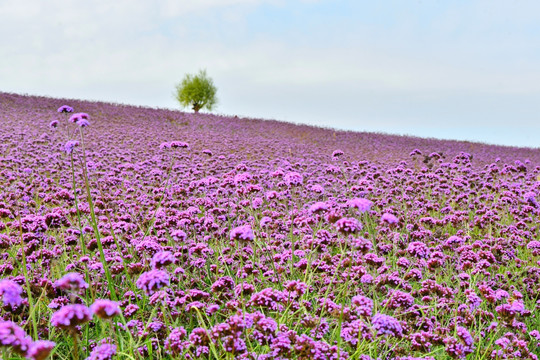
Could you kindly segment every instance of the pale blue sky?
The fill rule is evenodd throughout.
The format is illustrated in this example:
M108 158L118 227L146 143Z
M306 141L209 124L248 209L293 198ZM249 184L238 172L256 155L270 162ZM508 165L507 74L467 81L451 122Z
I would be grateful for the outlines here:
M362 131L373 131L524 146L540 147L540 2L523 0L457 1L425 0L421 1L211 0L187 1L105 0L72 1L66 0L0 0L0 75L0 91L117 102L158 107L179 108L172 96L174 86L184 75L205 68L218 87L219 104L215 113L273 119Z

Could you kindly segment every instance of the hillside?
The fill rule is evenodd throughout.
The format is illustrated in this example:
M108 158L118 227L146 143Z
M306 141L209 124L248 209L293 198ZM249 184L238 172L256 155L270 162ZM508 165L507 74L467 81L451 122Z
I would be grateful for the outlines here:
M540 354L540 223L540 150L463 142L332 130L278 122L101 103L0 93L0 305L0 345L4 356L42 360L49 356L55 359L352 359L537 359ZM57 112L63 104L74 108L74 113Z

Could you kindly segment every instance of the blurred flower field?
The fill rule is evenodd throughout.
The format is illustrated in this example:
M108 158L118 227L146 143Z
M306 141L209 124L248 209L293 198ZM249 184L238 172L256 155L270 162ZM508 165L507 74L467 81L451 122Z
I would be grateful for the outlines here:
M0 93L0 353L3 359L325 359L537 359L540 354L540 150L388 135L347 132L285 123L110 104Z

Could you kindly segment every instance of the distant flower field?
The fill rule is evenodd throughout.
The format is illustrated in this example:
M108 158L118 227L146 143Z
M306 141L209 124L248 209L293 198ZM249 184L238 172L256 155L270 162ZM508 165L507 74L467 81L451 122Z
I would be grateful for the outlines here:
M540 353L540 150L377 134L345 132L285 123L110 104L0 93L0 354L3 359L318 359L537 359Z

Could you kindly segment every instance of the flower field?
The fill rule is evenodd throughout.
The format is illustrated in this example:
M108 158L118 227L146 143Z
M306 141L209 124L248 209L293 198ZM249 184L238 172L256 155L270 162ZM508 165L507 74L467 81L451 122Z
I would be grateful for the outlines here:
M101 103L0 93L0 353L3 359L322 359L538 359L540 352L540 150L388 135L347 132L285 123Z

